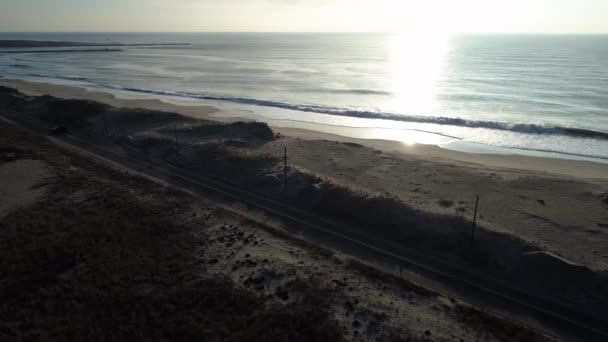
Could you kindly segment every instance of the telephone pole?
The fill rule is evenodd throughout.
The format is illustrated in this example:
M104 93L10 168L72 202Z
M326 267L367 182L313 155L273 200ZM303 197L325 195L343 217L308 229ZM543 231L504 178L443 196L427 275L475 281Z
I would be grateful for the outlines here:
M103 113L104 132L104 135L107 136L108 134L107 116L107 115L105 111Z
M479 200L479 196L477 193L476 198L474 213L474 217L471 234L471 241L470 243L472 248L475 240L475 236L476 224L477 216Z
M177 134L177 129L175 123L174 125L174 129L175 143L176 155L178 158L180 153L179 150L179 146Z
M287 189L287 149L285 145L284 150L284 190L286 193Z

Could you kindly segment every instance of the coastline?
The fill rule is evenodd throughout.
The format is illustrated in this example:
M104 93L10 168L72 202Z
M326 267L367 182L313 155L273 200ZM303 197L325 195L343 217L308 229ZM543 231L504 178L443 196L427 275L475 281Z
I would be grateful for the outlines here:
M108 92L92 91L82 88L71 86L46 83L31 82L17 79L0 78L0 86L4 86L17 89L22 93L33 96L39 96L48 95L61 98L83 100L89 100L104 103L115 107L130 108L139 108L153 110L172 112L200 119L212 120L209 114L216 112L217 108L210 106L179 106L156 99L121 99Z
M370 141L379 148L362 145L356 140L319 135L314 132L292 130L283 135L262 122L244 122L220 123L157 110L116 108L90 101L61 99L51 96L30 96L2 86L2 105L11 110L6 114L18 120L19 113L47 121L52 125L65 124L71 136L95 139L133 158L177 166L191 172L207 174L304 210L345 223L348 230L364 234L366 239L390 241L404 248L410 248L434 255L456 265L490 270L497 277L511 283L561 297L584 301L588 299L579 289L584 282L590 296L604 296L601 290L608 279L608 211L608 181L601 179L586 179L506 167L492 167L475 162L457 161L437 154L442 150L433 146L405 146L416 152L395 150L396 143L388 141ZM478 213L475 240L477 253L466 254L474 212ZM288 155L288 169L283 167L283 154L286 148ZM551 278L537 277L551 267ZM206 107L210 119L218 112ZM480 211L476 209L476 197L480 199ZM575 278L572 272L582 273Z
M394 140L370 139L353 137L308 129L276 126L271 123L270 127L275 131L283 135L305 140L327 140L354 143L385 152L423 159L435 159L446 162L455 163L463 167L480 167L515 171L520 170L591 180L608 180L608 164L595 161L521 155L517 154L504 154L492 153L492 149L487 153L479 153L465 152L441 147L431 144L410 144ZM170 103L161 99L148 98L132 99L118 97L111 93L72 86L7 78L0 78L0 86L5 86L17 89L23 93L33 96L48 95L61 98L84 100L90 100L107 104L115 107L144 109L178 113L192 118L223 122L233 122L245 120L251 120L232 113L228 115L221 115L221 110L211 105L194 105Z
M298 325L298 339L339 341L354 340L367 325L374 327L365 334L382 340L387 336L432 336L438 340L454 339L474 340L480 336L487 340L497 341L520 336L535 336L534 341L550 341L554 331L521 319L517 320L487 312L475 302L424 287L414 279L396 278L387 267L377 269L349 254L324 248L288 234L273 222L253 220L238 209L227 209L223 200L212 196L204 198L154 180L115 168L101 160L92 158L0 121L0 144L20 151L18 155L1 153L0 171L9 177L0 178L0 189L8 189L20 206L11 208L8 216L0 216L4 229L0 233L9 246L1 250L5 263L1 264L8 283L1 295L6 299L0 307L5 316L24 323L0 331L0 337L14 339L18 331L62 330L55 335L91 339L91 326L100 327L94 335L128 340L143 338L154 339L171 333L185 320L195 317L201 340L218 339L214 332L229 329L249 339L276 339L292 332L283 327ZM129 319L134 309L157 314L153 317L142 314L137 323ZM52 282L41 281L39 274L48 275ZM131 326L138 326L137 336L130 334ZM63 290L60 295L54 296L57 287ZM46 253L39 253L39 246L44 246ZM235 322L255 322L235 326ZM35 190L27 188L42 182ZM34 243L18 243L24 239ZM135 211L146 215L131 215ZM126 294L124 288L134 289ZM165 316L155 320L158 313Z

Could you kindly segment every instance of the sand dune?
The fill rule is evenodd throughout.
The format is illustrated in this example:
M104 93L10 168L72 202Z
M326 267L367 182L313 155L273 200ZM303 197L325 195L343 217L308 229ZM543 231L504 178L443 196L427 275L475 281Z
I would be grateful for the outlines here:
M323 140L308 131L306 136L273 135L267 126L257 123L221 123L200 119L214 109L206 107L181 108L183 116L164 111L175 106L163 104L157 110L120 108L80 101L63 101L48 97L24 97L6 90L5 102L30 115L36 115L52 122L68 124L75 133L114 142L139 152L138 156L171 163L214 174L247 188L273 196L279 196L291 204L348 223L353 229L409 247L432 252L456 263L492 272L505 280L566 296L579 294L606 297L604 272L608 270L608 237L605 226L608 221L605 199L608 183L605 178L586 178L608 168L602 164L523 157L480 156L456 154L425 146L403 147L385 142L344 139L340 141ZM529 276L546 263L552 264L560 279L571 277L574 271L569 265L579 264L589 269L588 292L575 291L556 282L542 283ZM474 201L477 194L481 197L475 253L469 253L468 248ZM93 94L106 103L129 107L152 106L159 102L118 100L108 95ZM283 192L282 155L286 146L289 157L288 192ZM554 166L567 176L537 170ZM44 85L34 85L31 93L45 93ZM87 98L88 92L76 91L75 98ZM175 151L175 136L178 136L179 161ZM524 165L512 164L529 160L534 162ZM198 113L196 118L183 112ZM506 164L510 167L499 167L495 164Z

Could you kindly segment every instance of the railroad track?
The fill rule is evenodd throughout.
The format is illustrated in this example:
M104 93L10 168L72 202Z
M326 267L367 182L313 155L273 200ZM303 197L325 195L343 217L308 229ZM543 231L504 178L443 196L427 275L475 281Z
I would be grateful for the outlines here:
M301 230L308 230L350 246L358 250L364 250L392 263L396 266L409 270L430 281L417 281L423 286L448 296L461 298L466 302L473 302L487 311L497 316L513 320L513 316L525 315L533 318L533 322L519 322L550 337L555 337L548 329L563 337L588 341L608 341L608 321L598 314L586 310L575 303L541 293L518 288L497 279L482 275L452 264L428 253L403 248L389 241L383 240L354 231L343 225L291 206L277 199L241 187L211 174L196 172L172 164L146 161L127 155L116 147L101 141L91 141L69 133L51 138L90 155L107 160L146 175L161 179L175 186L200 193L212 193L262 211L287 223L296 223ZM0 109L0 114L5 120L39 134L46 135L52 129L52 124L10 110Z

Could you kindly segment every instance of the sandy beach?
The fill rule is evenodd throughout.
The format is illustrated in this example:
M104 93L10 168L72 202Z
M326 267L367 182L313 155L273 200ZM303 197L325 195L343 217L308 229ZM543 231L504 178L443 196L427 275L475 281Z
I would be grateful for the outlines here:
M441 148L431 145L415 144L411 145L389 140L367 139L361 139L327 133L294 128L272 127L275 131L287 136L304 140L326 140L356 143L368 147L386 152L395 153L407 156L427 157L448 162L456 162L465 166L476 164L486 167L494 168L523 170L588 179L608 180L608 164L564 159L533 157L518 155L477 154L460 152ZM93 91L78 87L6 78L0 78L0 85L17 89L26 94L34 96L48 95L61 98L72 99L91 100L117 107L130 108L139 108L177 113L194 118L225 122L233 122L241 120L237 117L210 116L220 110L209 105L178 105L155 99L123 99L106 92Z
M0 339L12 340L25 336L35 338L47 333L60 339L93 340L107 336L117 340L154 339L158 336L169 336L172 340L188 339L242 341L272 340L351 341L459 340L474 341L501 341L506 339L550 342L552 338L506 318L491 315L463 301L430 290L404 279L380 271L345 254L319 247L287 234L266 220L259 222L243 215L242 211L213 197L200 197L153 179L138 176L136 171L108 164L1 121L0 126L0 245L2 277Z
M570 297L580 301L608 297L604 290L608 271L608 165L591 162L520 156L466 154L426 145L407 145L390 141L357 139L296 129L269 129L265 124L241 123L235 118L219 123L211 115L217 110L209 106L180 106L151 99L139 100L118 99L107 93L86 91L78 88L3 79L0 85L16 88L27 96L15 104L27 114L53 121L68 114L63 120L76 120L74 132L91 137L110 139L130 153L138 152L139 156L216 174L244 187L275 197L284 197L288 203L344 222L370 237L387 239L436 255L468 268L472 257L480 268L508 281L556 295ZM480 197L477 239L479 254L466 257L476 195ZM86 102L66 101L59 112L53 109L54 98L36 97L43 95L66 99L92 100L112 106L105 109ZM289 191L284 194L282 160L284 148L288 150L289 166L288 180ZM180 139L179 161L174 157L175 135ZM589 288L589 292L580 292L581 287Z
M28 0L0 7L0 341L149 341L272 342L569 341L608 341L608 34L608 1L464 1L327 0L319 1L71 1Z
M288 148L291 166L347 186L373 193L391 192L407 204L425 211L471 216L475 197L479 193L481 200L480 210L482 222L493 229L515 235L543 249L600 271L608 270L608 215L607 204L601 199L608 190L608 164L559 159L509 155L472 154L452 151L429 145L408 145L391 141L358 139L298 129L272 128L285 137L258 147L256 153L280 154L284 146ZM210 115L217 110L210 106L180 106L152 99L136 100L119 99L108 93L88 91L75 87L2 79L0 85L16 88L28 95L49 95L63 98L92 100L123 108L139 108L177 113L197 119L218 120ZM238 121L232 117L229 122Z

